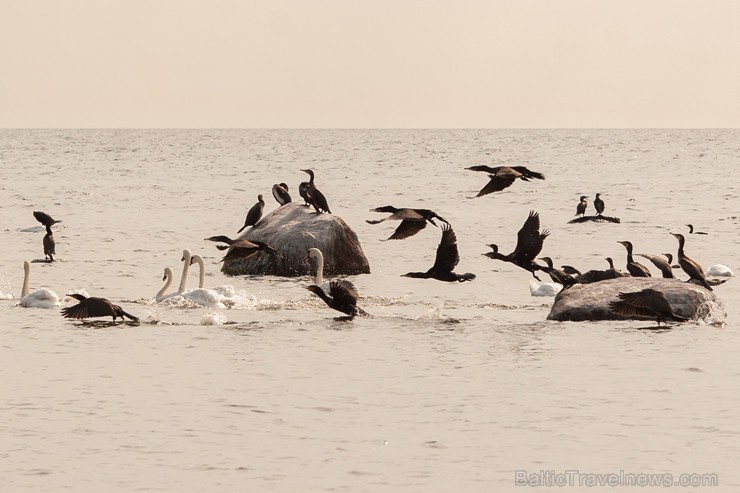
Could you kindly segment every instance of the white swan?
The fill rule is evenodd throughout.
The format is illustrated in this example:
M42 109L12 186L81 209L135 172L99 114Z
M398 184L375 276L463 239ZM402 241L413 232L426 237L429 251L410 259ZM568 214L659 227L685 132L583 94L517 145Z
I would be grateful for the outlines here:
M196 254L192 256L190 264L198 263L199 267L199 280L198 289L205 289L205 264L201 256ZM231 285L219 285L208 289L215 291L223 297L226 298L234 298L238 295L236 289Z
M165 284L155 296L155 299L157 303L162 301L169 300L183 293L186 289L187 279L191 256L190 250L185 249L183 252L182 260L184 264L179 286L177 292L167 293L167 290L171 285L174 275L172 270L168 267L165 268L163 280Z
M164 300L177 296L177 292L167 293L167 291L172 283L173 276L173 272L171 268L167 267L164 270L164 275L163 280L165 283L163 287L159 290L155 296L155 299L158 303Z
M20 305L24 307L41 308L52 308L60 305L59 299L55 292L46 288L42 288L38 290L29 293L30 262L24 260L24 279L22 288Z
M316 259L316 270L313 276L313 284L319 286L325 293L329 293L330 286L328 281L324 282L323 276L324 264L324 260L322 252L317 248L310 248L304 260L309 261L312 259Z
M187 277L190 265L192 262L193 256L188 249L184 250L182 259L184 263L181 281L177 294L189 300L194 303L207 307L216 308L227 308L221 301L222 297L219 293L211 289L206 289L200 288L188 291L185 290L187 281Z
M721 264L711 265L707 271L707 274L711 276L724 277L733 277L734 275L733 271L728 266Z
M563 286L558 283L546 283L548 282L539 283L533 280L529 281L530 292L532 296L544 297L548 297L555 296L562 290Z

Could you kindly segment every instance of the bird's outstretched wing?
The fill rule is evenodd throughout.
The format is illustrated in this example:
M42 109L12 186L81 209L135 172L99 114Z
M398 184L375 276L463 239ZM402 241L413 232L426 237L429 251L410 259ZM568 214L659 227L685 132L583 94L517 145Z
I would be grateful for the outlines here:
M629 317L636 316L654 317L658 313L672 313L670 305L662 292L648 288L640 291L624 293L618 293L619 300L610 302L609 306L612 311L618 314Z
M506 189L514 183L516 177L509 175L502 176L498 175L492 175L490 180L478 193L475 197L480 197L488 194Z
M442 225L442 236L439 245L437 249L435 262L431 270L441 273L449 273L456 267L460 260L455 233L449 225Z
M387 240L398 240L407 238L413 236L426 227L426 222L424 219L418 220L407 220L402 221L400 225L398 226L394 232Z
M56 223L61 221L54 220L51 216L41 211L34 211L33 214L37 221L39 221L42 225L46 226L50 226Z
M523 180L536 179L540 179L544 180L545 176L541 173L530 170L523 166L514 166L510 167L521 174Z
M62 313L65 318L73 318L78 319L98 317L110 316L114 313L113 306L108 299L91 297L82 300L76 305L62 309Z
M356 306L357 300L359 298L359 294L356 288L349 280L343 279L339 279L330 281L329 292L330 295L337 304L344 305Z
M519 260L533 261L538 256L542 249L545 238L549 235L549 231L539 231L540 225L539 214L534 211L530 211L529 215L525 222L518 232L516 246L512 254L513 257Z

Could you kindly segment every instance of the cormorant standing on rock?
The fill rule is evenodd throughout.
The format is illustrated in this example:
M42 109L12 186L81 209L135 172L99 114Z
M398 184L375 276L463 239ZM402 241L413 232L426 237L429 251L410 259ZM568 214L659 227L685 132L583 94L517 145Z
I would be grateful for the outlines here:
M677 256L678 263L685 273L689 275L690 280L695 280L707 289L711 291L713 290L707 281L702 266L684 254L685 237L682 234L670 233L677 238L679 245Z
M288 184L283 183L273 185L272 190L273 196L276 200L281 206L291 202L292 200L289 191Z
M605 203L604 202L600 197L601 193L596 193L593 203L597 215L602 215L605 207Z
M304 199L307 205L313 206L317 213L326 212L331 214L326 198L316 187L314 183L314 172L310 169L306 169L301 171L303 171L309 174L310 178L309 182L302 182L299 187L299 193Z
M471 273L459 274L452 272L459 262L460 257L458 252L456 236L449 224L445 224L441 226L442 232L440 243L437 249L435 263L427 272L412 272L402 275L403 277L420 278L426 279L431 278L447 282L457 282L472 281L476 276Z
M407 238L414 235L425 228L427 221L435 226L438 226L434 221L435 218L449 225L448 221L437 214L433 211L425 209L396 208L390 205L369 210L372 212L379 212L392 213L388 217L378 220L365 220L370 224L378 224L387 220L401 220L401 223L388 240L401 239Z
M658 324L671 320L685 323L688 319L675 313L672 309L668 301L663 293L655 289L647 288L640 291L618 294L619 301L610 301L609 308L615 313L627 317L634 317L638 316L651 317L656 317Z
M578 215L585 216L585 212L588 204L587 199L589 198L586 196L582 196L581 195L579 204L577 206L576 216Z
M621 244L626 248L627 252L627 270L631 276L636 277L651 277L650 271L645 266L634 260L632 255L633 249L633 245L628 241L617 241Z
M654 255L646 254L637 254L640 256L647 259L653 263L661 272L663 278L676 278L673 274L671 265L662 258L658 256Z
M482 254L490 258L511 263L519 267L532 273L533 277L539 281L541 280L536 276L535 271L542 270L542 266L533 261L541 251L545 238L549 235L549 231L545 230L540 233L540 227L539 214L534 211L530 211L529 215L524 224L519 231L517 235L517 242L514 250L510 253L505 255L498 252L498 246L495 244L488 245L493 251Z
M354 285L349 281L344 278L339 280L332 280L329 285L329 293L327 294L320 286L314 285L307 286L306 288L318 296L331 308L346 314L351 319L358 315L363 316L369 316L362 308L357 306L357 302L359 295Z
M523 166L516 166L510 167L506 166L492 167L481 165L466 168L466 170L485 172L489 174L490 180L480 192L475 196L478 197L502 190L512 185L516 179L520 179L527 182L531 179L545 179L544 175L538 172L532 171Z
M247 227L254 226L258 223L262 216L265 204L263 197L260 193L258 196L258 202L250 208L246 217L244 225L237 231L237 235L238 234Z
M547 267L541 267L541 270L549 274L552 280L556 283L561 284L565 288L572 286L579 283L577 279L561 270L554 268L552 259L549 257L540 257L540 260L544 261L547 265Z
M112 316L114 323L118 317L124 321L126 317L137 323L138 318L124 311L119 305L115 305L107 299L96 297L87 297L81 294L74 293L67 295L78 300L79 304L69 307L63 308L62 313L63 317L68 318L80 319L98 317Z

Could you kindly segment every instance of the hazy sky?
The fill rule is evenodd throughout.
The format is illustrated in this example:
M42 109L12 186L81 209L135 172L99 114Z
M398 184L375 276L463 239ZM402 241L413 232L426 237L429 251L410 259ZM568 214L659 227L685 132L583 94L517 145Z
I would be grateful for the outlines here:
M0 15L0 127L740 127L740 0L261 0L1 0Z

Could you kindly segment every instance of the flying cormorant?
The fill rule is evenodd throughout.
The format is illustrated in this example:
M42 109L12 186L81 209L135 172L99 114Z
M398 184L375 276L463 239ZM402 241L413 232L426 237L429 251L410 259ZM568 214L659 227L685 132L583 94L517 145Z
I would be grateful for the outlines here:
M632 255L633 249L633 245L628 241L617 241L621 244L626 248L627 252L627 270L631 276L636 277L651 277L650 271L645 266L634 260Z
M87 297L81 294L74 293L66 295L78 300L79 304L69 307L63 308L62 313L63 317L68 318L82 319L86 318L112 316L114 323L118 317L124 321L126 317L137 323L138 318L124 311L119 305L115 305L107 299L95 297Z
M289 191L288 184L283 183L273 185L272 190L272 194L275 199L281 206L291 202L292 200Z
M523 166L516 166L510 167L506 166L492 167L480 165L465 168L465 169L475 171L485 172L489 174L490 180L480 192L475 196L478 197L502 190L512 185L516 179L520 179L527 182L531 179L545 179L544 175L538 172L532 171Z
M647 288L637 292L619 293L619 300L609 302L609 308L615 313L627 317L635 317L639 316L650 317L656 317L658 324L671 320L685 323L688 319L675 313L672 309L668 301L663 293L655 289Z
M326 212L331 214L326 198L316 187L314 183L314 172L310 169L306 169L304 170L300 170L309 174L310 178L309 182L302 182L299 187L299 192L306 202L307 205L313 206L317 213Z
M685 239L682 234L670 233L677 238L679 245L677 256L678 263L685 273L689 275L690 281L695 280L700 284L712 292L712 289L707 281L702 266L687 256L686 256L684 251Z
M370 224L378 224L387 220L400 220L401 223L388 240L401 239L407 238L414 235L425 228L427 221L436 226L434 219L436 218L449 225L448 221L437 214L433 211L425 209L397 208L390 206L378 207L369 211L374 212L379 212L392 213L388 217L378 220L365 220Z
M534 211L530 211L529 215L524 224L519 231L517 235L517 242L513 251L506 255L499 253L497 244L491 244L488 245L493 251L482 254L487 257L511 263L519 267L532 273L533 277L539 281L541 280L536 276L535 271L542 270L542 266L535 263L534 260L541 251L545 238L549 235L549 231L545 230L540 233L539 229L540 227L539 214Z
M262 216L265 204L262 194L259 194L257 203L251 207L247 214L244 225L237 231L237 235L238 234L247 227L254 226L258 223Z
M582 196L581 195L579 204L577 205L576 216L578 215L585 216L585 212L588 204L587 200L589 196Z
M474 280L476 276L471 273L459 274L452 272L459 262L460 257L458 251L456 236L449 223L441 226L442 232L442 236L436 252L436 258L433 266L427 272L412 272L402 275L403 277L420 278L431 278L447 282L461 282Z
M34 211L33 215L41 224L45 226L46 232L42 242L46 261L49 262L54 262L55 248L55 241L51 227L54 224L61 222L53 219L52 217L45 213L40 211Z
M318 296L331 308L346 314L351 319L358 315L363 316L369 316L362 308L357 306L357 302L359 295L355 287L349 280L343 279L333 280L329 283L329 291L328 295L319 285L310 285L305 288Z
M208 238L205 240L225 243L229 246L219 245L215 246L220 250L230 249L227 253L221 260L222 261L229 259L247 259L261 250L271 255L281 256L278 252L261 241L242 239L234 240L221 235Z
M596 193L593 203L597 215L602 215L605 207L604 201L600 198L601 193Z

